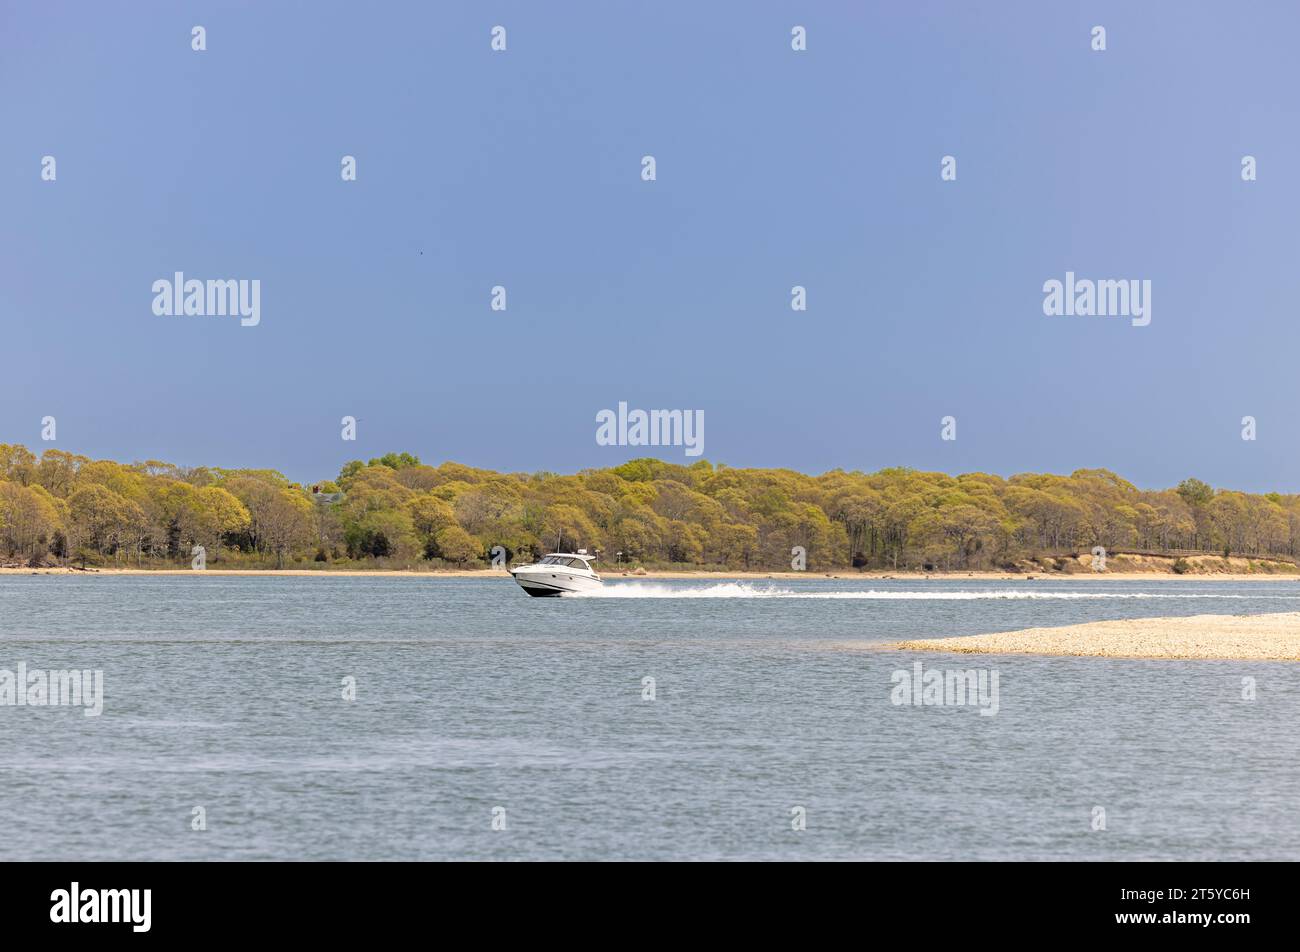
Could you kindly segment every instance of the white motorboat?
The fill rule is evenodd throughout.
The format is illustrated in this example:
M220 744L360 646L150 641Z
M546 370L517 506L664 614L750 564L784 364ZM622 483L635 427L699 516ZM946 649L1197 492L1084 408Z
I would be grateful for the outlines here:
M584 549L579 549L577 553L551 553L534 563L513 568L511 573L520 586L531 596L537 597L558 596L568 593L584 593L598 590L603 582L591 565L595 558Z

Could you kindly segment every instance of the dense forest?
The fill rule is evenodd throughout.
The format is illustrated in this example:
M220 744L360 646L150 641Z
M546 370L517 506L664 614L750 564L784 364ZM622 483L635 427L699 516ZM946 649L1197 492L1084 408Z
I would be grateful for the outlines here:
M1294 561L1300 546L1300 496L1218 490L1191 478L1172 489L1144 491L1105 469L1078 470L1070 475L1020 474L1007 479L977 472L955 476L896 468L873 473L833 471L815 477L787 470L734 469L701 461L687 467L649 458L574 475L499 473L453 463L431 466L406 453L347 463L335 479L304 487L271 470L182 467L157 461L120 464L48 449L39 458L21 445L0 444L0 551L12 565L188 566L195 546L204 547L207 563L232 567L486 567L493 547L502 546L513 563L551 550L596 549L605 565L789 570L794 546L806 549L807 569L1011 569L1028 556L1084 554L1100 544L1110 552L1229 555Z

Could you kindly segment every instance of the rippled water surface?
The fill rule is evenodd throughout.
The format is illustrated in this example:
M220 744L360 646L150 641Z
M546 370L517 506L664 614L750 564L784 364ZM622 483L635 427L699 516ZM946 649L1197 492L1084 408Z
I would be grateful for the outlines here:
M1300 583L827 580L753 582L611 581L598 598L529 599L508 579L196 576L126 577L11 576L0 578L0 669L101 669L106 693L101 717L66 707L0 706L0 859L404 859L709 858L846 859L1080 858L1300 859L1299 665L904 654L878 647L890 641L1129 617L1300 611ZM982 716L979 707L892 704L893 674L928 667L997 673L998 713ZM207 831L191 830L195 807L205 810ZM341 698L346 677L356 678L356 701ZM806 830L791 830L797 806L806 814ZM1255 700L1243 699L1243 678L1254 679ZM497 807L504 809L505 830L492 829Z

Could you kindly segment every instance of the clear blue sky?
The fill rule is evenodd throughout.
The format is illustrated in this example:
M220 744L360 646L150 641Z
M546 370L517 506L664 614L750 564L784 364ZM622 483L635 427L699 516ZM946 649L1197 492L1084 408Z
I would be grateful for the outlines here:
M0 8L0 439L41 450L40 418L58 418L58 447L96 457L275 467L300 480L333 475L345 460L399 450L496 469L564 471L615 464L647 450L596 445L596 411L618 405L704 410L706 459L735 466L1014 472L1109 466L1148 488L1193 476L1236 489L1300 491L1300 266L1299 8L1296 4L1086 3L528 3L9 3ZM1041 284L1070 270L1082 277L1151 279L1153 322L1043 316ZM178 270L197 278L260 278L262 322L154 316L151 283ZM357 443L338 438L343 414L360 419ZM790 51L792 25L807 26L808 52ZM957 156L958 181L940 182L942 155ZM1242 155L1258 157L1258 182L1240 180ZM509 289L505 314L488 309L494 284ZM506 26L509 51L493 54L488 31ZM342 155L358 157L358 181L340 180ZM1106 26L1108 51L1090 51L1089 29ZM640 181L643 154L657 157L658 181ZM794 284L808 287L809 310L790 310ZM939 419L957 417L958 440L941 442ZM57 158L57 182L40 181L41 156ZM1258 441L1240 440L1241 417L1258 418ZM207 52L189 49L193 24L207 28Z

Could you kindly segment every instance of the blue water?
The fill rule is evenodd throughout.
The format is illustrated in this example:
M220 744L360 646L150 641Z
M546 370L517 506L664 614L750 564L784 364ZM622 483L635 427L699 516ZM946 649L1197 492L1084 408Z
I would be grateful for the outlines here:
M608 582L608 598L530 599L508 579L195 576L11 576L0 578L0 669L102 669L104 714L87 718L78 708L0 706L0 859L1300 859L1299 665L907 654L878 648L889 641L1128 617L1300 610L1300 583L936 581ZM998 714L982 715L978 707L891 704L892 675L919 660L929 667L998 673ZM342 699L344 677L355 678L356 700ZM191 830L195 807L204 809L207 830ZM791 829L794 808L803 808L807 829ZM1242 699L1245 677L1255 678L1256 699ZM655 700L643 700L644 678L654 678Z

